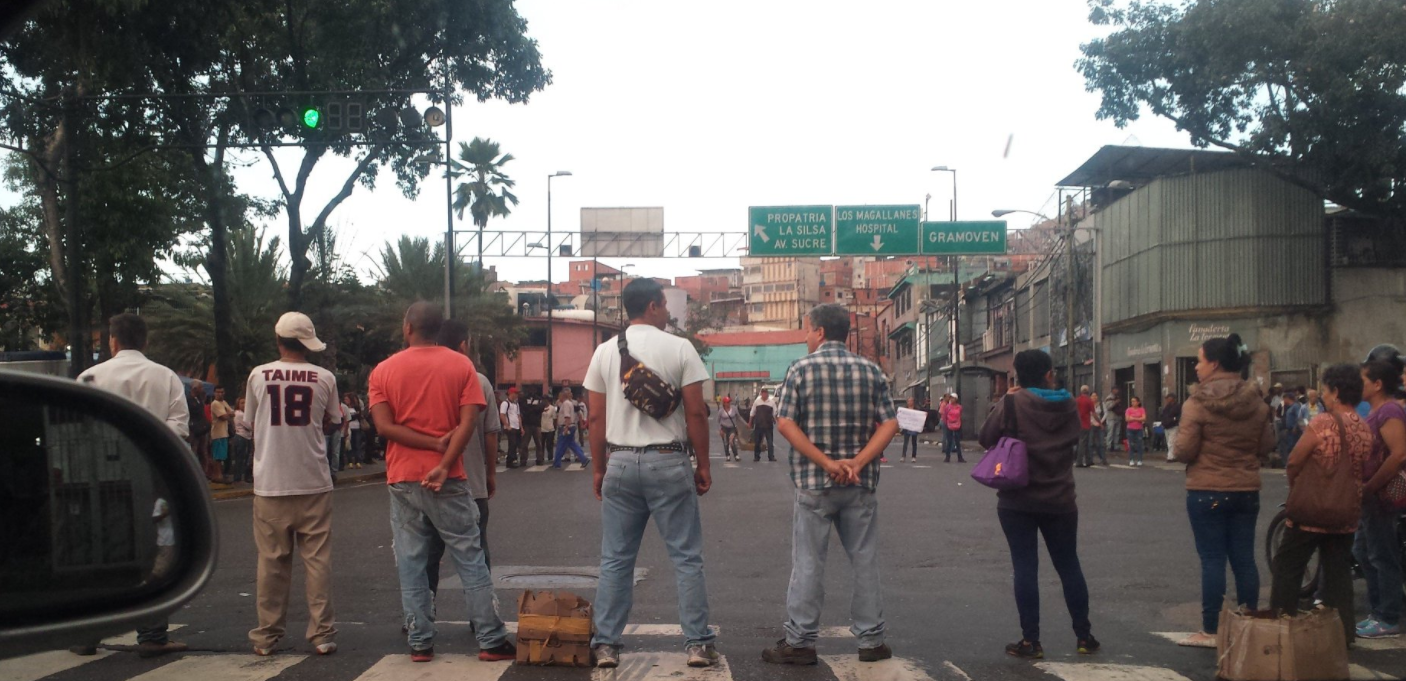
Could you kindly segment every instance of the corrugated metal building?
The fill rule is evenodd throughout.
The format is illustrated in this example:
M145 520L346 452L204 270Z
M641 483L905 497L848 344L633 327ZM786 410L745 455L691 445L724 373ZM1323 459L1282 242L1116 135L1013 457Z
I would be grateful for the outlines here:
M1329 226L1322 199L1308 190L1248 164L1234 153L1105 146L1059 185L1090 188L1094 211L1077 226L1092 228L1097 235L1098 382L1104 391L1112 384L1151 403L1170 393L1183 400L1195 378L1194 368L1200 344L1209 338L1238 332L1255 354L1252 377L1267 389L1276 381L1289 386L1312 384L1325 363L1359 360L1373 344L1403 340L1400 320L1406 310L1400 269L1361 267L1347 272L1345 263L1329 263ZM1351 301L1335 294L1346 285L1355 289ZM1364 282L1384 279L1395 285L1373 289Z

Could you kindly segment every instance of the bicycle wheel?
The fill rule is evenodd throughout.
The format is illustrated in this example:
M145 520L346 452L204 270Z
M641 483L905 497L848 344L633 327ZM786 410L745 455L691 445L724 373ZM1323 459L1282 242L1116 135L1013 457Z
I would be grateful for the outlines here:
M1267 564L1272 568L1275 556L1284 534L1287 529L1287 511L1281 509L1271 521L1265 539L1265 555ZM1319 555L1316 551L1306 566L1300 590L1300 598L1305 599L1313 598L1317 590L1321 572Z

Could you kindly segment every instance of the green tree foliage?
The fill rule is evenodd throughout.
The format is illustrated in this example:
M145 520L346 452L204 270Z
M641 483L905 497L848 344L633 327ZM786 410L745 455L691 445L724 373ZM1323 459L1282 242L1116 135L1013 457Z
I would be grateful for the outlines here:
M1097 117L1125 125L1147 111L1172 121L1198 145L1231 149L1339 204L1371 214L1399 219L1406 216L1406 15L1400 4L1378 0L1238 0L1228 1L1090 0L1090 21L1112 31L1082 46L1084 57L1076 63L1089 89L1103 95Z
M459 218L463 218L466 208L470 211L473 223L482 231L492 217L506 217L511 214L511 207L518 204L518 198L509 190L515 186L515 182L504 172L503 166L515 158L510 154L501 152L499 144L491 140L476 137L469 143L461 143L458 159L451 162L451 176L470 178L459 183L455 190L453 205Z
M267 239L258 231L248 227L231 231L228 276L232 305L230 323L235 340L231 376L220 376L220 381L232 393L242 389L243 381L253 367L277 358L273 331L274 325L284 310L284 290L287 282L286 269L281 264L281 242L277 237ZM196 283L166 283L151 289L151 302L141 309L150 324L149 357L181 373L203 377L216 358L213 298L199 270L188 269L186 274L197 279Z

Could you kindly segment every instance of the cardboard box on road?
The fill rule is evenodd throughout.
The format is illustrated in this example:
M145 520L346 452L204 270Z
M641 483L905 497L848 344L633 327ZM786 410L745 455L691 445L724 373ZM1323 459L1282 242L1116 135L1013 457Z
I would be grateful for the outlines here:
M594 630L592 604L584 599L568 591L536 591L526 590L520 595L518 613L517 653L516 664L527 665L588 667L592 666L590 643Z

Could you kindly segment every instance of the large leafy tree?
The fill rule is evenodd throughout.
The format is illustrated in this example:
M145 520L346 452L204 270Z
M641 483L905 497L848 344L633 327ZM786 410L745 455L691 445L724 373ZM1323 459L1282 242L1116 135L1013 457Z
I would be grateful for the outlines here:
M1146 112L1171 120L1198 145L1228 149L1339 204L1382 217L1406 219L1406 15L1400 4L1375 0L1090 0L1090 20L1112 31L1082 46L1084 56L1077 63L1089 90L1101 93L1102 103L1096 116L1124 126Z

